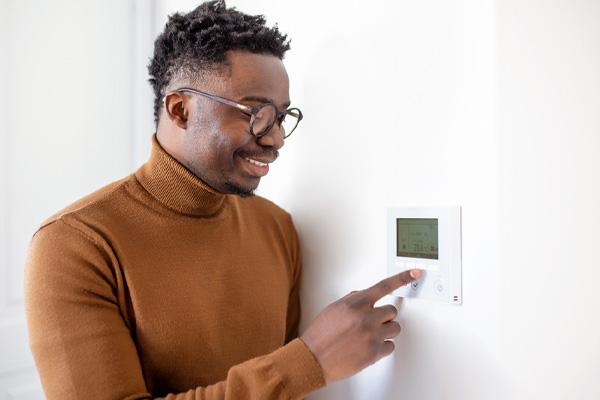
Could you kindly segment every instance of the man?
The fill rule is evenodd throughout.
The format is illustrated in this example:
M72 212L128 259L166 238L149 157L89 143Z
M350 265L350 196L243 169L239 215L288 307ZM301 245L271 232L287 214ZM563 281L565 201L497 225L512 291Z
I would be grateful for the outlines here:
M298 339L300 263L299 241L288 213L252 193L303 116L298 108L290 108L288 75L281 61L290 44L277 28L266 28L264 18L245 15L225 6L224 1L212 1L185 15L173 15L155 44L155 53L149 68L156 96L155 111L157 126L151 158L137 172L74 203L45 222L32 238L26 269L26 301L31 347L48 399L144 399L162 397L173 399L301 398L331 382L351 375L394 351L392 340L400 331L394 306L372 307L380 297L420 276L416 270L390 278L364 291L352 293L326 308Z

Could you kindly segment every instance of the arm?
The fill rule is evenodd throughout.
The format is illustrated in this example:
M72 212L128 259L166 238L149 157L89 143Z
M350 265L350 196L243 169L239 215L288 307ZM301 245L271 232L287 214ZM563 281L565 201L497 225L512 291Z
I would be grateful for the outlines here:
M30 336L30 344L46 394L49 399L61 398L96 399L151 399L144 380L143 370L132 334L132 320L122 300L126 295L126 285L117 271L118 261L104 242L89 232L61 221L56 221L37 232L31 242L26 268L26 307ZM240 394L248 398L295 398L304 396L324 385L321 370L308 349L301 341L295 340L271 354L248 361L231 368L226 380L207 387L190 387L188 392L166 395L170 399L216 399L239 398Z

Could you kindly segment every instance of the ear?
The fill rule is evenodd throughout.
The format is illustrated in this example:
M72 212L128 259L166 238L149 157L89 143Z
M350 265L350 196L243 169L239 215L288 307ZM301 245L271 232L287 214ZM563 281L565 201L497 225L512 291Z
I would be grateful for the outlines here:
M189 115L189 109L188 109L191 105L188 100L182 93L175 91L167 93L164 99L165 109L166 116L169 118L171 122L177 126L182 129L187 129L187 123Z

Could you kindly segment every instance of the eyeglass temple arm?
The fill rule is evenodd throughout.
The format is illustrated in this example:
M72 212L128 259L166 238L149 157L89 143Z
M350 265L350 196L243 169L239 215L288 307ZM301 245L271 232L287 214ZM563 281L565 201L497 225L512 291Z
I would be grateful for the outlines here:
M178 89L177 92L188 92L198 94L212 99L212 100L226 104L242 110L251 114L254 112L253 107L241 104L218 96L212 95L202 92L190 89Z
M285 114L289 114L297 118L298 118L298 122L302 120L303 119L303 115L300 109L293 107L295 108L291 108L285 111Z

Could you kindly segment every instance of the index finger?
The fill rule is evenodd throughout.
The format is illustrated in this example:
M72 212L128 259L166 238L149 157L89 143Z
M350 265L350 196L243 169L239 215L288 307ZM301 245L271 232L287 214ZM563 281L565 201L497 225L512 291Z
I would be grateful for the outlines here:
M423 272L419 269L411 269L387 278L379 282L371 287L366 289L360 293L373 304L386 295L389 294L400 287L420 278Z

